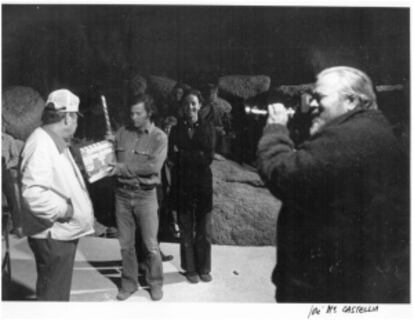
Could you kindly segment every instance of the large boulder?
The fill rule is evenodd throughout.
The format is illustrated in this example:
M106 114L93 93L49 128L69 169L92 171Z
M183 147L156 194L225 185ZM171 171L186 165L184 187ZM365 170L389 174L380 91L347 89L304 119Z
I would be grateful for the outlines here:
M307 84L291 85L282 85L275 88L272 90L276 93L289 96L300 96L306 93L310 93L313 88L314 88L314 84L312 83L305 83Z
M271 81L270 77L263 75L247 76L249 75L227 75L229 76L224 76L219 79L219 89L227 95L232 95L240 98L247 99L255 96L265 92L269 90Z
M281 204L264 186L259 176L252 169L244 167L232 161L226 160L222 161L214 161L212 165L213 177L213 243L228 245L251 246L274 245L276 236L276 223Z
M24 141L31 134L33 130L41 124L41 118L45 103L40 94L36 91L29 87L17 86L6 88L3 92L2 111L3 125L5 126L6 132L15 138Z
M166 77L160 76L156 76L152 75L147 78L147 82L148 88L153 96L157 99L167 100L169 95L176 84L176 81Z
M230 114L232 109L232 107L230 103L224 99L219 97L218 96L215 102L216 102L216 106L220 109L221 113L225 113Z
M138 75L133 76L131 80L129 82L129 89L131 94L134 95L145 94L147 90L147 80L143 77L142 76L137 74Z

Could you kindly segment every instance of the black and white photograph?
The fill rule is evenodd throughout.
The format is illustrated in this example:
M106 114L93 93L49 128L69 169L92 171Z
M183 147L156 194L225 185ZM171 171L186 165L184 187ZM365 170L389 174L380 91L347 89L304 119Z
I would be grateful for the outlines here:
M144 3L136 2L26 2L1 2L2 145L2 262L1 317L5 319L62 319L67 318L116 319L222 319L336 319L412 319L410 179L411 106L410 3L373 3L301 4L185 2Z

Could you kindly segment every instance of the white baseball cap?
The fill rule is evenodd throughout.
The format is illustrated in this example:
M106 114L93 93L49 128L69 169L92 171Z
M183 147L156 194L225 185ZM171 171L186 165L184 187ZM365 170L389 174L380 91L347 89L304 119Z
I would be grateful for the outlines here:
M66 89L60 89L54 91L50 93L46 102L46 105L50 104L48 103L53 103L55 109L59 111L60 112L75 112L79 113L79 105L80 101L79 97L78 97L70 91Z

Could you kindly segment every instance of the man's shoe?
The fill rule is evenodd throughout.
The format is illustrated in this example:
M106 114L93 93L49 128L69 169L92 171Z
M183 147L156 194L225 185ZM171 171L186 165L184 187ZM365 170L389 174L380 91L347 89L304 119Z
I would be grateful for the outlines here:
M193 284L195 284L199 282L199 278L197 274L195 273L186 273L185 276L188 281Z
M166 255L161 251L160 250L162 262L167 262L173 260L173 256L171 255Z
M153 301L157 301L161 300L163 296L163 292L161 287L155 287L150 289L150 294L151 298Z
M137 291L137 290L132 291L128 291L124 289L120 289L120 290L117 295L116 298L118 300L123 301L129 298L133 293Z
M211 282L212 280L212 276L209 274L200 274L199 276L201 280L201 281L206 282Z

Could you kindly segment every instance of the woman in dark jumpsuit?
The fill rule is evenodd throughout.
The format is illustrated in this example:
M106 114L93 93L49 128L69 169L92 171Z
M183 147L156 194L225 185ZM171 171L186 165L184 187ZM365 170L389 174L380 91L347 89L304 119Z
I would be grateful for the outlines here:
M202 105L202 98L200 92L196 90L190 90L185 93L182 100L182 106L184 115L173 128L170 135L169 150L169 159L173 162L171 202L173 210L177 210L181 233L180 248L181 266L189 283L197 283L199 279L205 282L211 281L211 253L212 207L212 174L210 166L213 160L215 145L215 131L213 123L199 118L199 111Z

